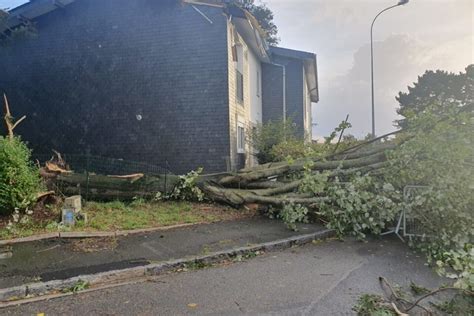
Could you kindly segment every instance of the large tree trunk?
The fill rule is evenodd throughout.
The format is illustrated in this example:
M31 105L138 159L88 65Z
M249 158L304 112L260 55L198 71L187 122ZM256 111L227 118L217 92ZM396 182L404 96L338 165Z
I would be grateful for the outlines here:
M313 194L301 193L299 189L303 181L303 171L310 172L328 172L328 182L337 177L344 178L356 173L364 174L385 168L387 164L386 159L386 152L394 148L393 144L386 143L368 147L361 145L330 155L323 159L316 159L309 163L307 159L298 159L292 163L284 162L271 163L250 168L243 169L238 172L203 175L197 179L196 184L204 193L207 199L237 207L247 204L252 203L280 206L285 203L292 202L310 206L316 206L327 198L323 196L317 196ZM78 174L59 169L55 170L47 165L46 170L53 173L53 183L64 195L81 194L89 199L107 200L116 199L126 200L136 197L154 198L157 193L166 194L172 193L175 187L180 181L180 177L172 175L160 175L154 176L139 174L124 176L112 176L89 174ZM375 141L371 140L366 145Z
M176 185L179 181L179 177L174 175L170 175L150 176L144 175L140 177L130 177L110 176L90 174L66 173L61 173L55 179L54 184L63 194L70 195L80 194L90 199L105 200L128 200L137 197L151 198L155 197L158 192L165 194L171 193Z

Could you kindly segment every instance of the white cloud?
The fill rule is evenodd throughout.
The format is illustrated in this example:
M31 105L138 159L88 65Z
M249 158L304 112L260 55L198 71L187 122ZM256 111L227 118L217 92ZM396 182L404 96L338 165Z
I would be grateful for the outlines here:
M319 79L321 100L313 109L316 126L314 130L314 135L327 135L349 113L354 127L351 132L359 136L367 134L371 127L369 29L373 18L382 9L398 2L397 0L264 0L275 13L275 21L279 28L283 46L315 52L318 56ZM395 99L396 94L413 82L428 69L441 69L457 72L462 70L469 64L474 62L473 51L473 13L474 0L411 0L407 5L386 12L377 20L374 30L375 43L377 131L381 133L392 129L392 122L396 117L397 103Z

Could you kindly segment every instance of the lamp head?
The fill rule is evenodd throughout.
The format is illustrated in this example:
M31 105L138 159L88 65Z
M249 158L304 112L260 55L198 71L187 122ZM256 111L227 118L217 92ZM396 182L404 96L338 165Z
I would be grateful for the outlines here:
M398 5L404 5L408 3L410 1L408 0L399 0Z

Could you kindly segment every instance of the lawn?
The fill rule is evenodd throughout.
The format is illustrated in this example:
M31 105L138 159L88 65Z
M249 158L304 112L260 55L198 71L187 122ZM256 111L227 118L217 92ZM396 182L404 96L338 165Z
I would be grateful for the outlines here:
M59 224L60 213L59 209L50 208L39 212L48 213L42 216L31 216L21 223L14 224L11 229L7 229L8 219L4 218L0 223L0 239L7 239L30 236L37 234L64 231L85 231L89 232L100 231L107 231L112 232L122 230L129 230L147 228L162 227L180 224L205 223L236 219L251 216L253 212L232 209L219 205L200 203L192 203L183 201L149 202L141 200L128 203L118 201L105 203L93 202L88 202L84 205L82 213L86 215L87 220L79 220L74 227L65 227Z

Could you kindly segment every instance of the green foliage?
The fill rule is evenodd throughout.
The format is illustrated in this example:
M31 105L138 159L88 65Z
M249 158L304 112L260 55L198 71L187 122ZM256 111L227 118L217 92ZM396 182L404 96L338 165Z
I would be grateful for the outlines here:
M204 197L204 194L199 188L196 184L196 182L203 170L204 169L200 168L196 171L192 171L187 174L180 177L180 182L176 186L170 196L170 198L181 200L192 200L203 201Z
M260 124L249 133L249 140L251 145L258 152L256 156L260 164L276 161L275 153L272 151L274 146L282 143L295 144L296 140L296 131L291 118L286 120L270 121L264 124Z
M291 140L286 140L272 146L269 152L268 158L266 158L268 162L279 161L286 161L290 162L296 159L305 157L310 153L311 147L302 140L294 139L289 139Z
M300 222L307 223L308 219L307 215L308 213L308 209L301 205L290 202L290 203L285 204L279 214L279 218L281 218L288 228L292 230L297 231L296 223Z
M304 167L302 182L298 190L302 193L311 193L317 195L323 192L326 188L328 184L329 176L329 172L312 172L311 167L312 163L307 163Z
M330 136L325 138L325 142L321 144L305 141L296 137L296 130L292 120L288 119L285 121L281 120L267 123L259 126L249 134L249 138L252 146L258 151L257 158L260 164L269 162L286 161L291 162L296 159L303 158L313 159L322 158L332 153L335 149L342 150L359 142L354 136L350 135L343 136L338 146L334 142L335 138L343 131L351 127L350 123L346 121L342 121L335 129Z
M446 104L446 102L454 103L459 106L473 103L474 79L474 64L467 67L465 72L456 74L438 70L434 72L432 71L427 71L422 76L418 77L418 80L413 87L408 87L409 93L400 92L396 99L400 103L400 107L397 113L406 118L398 122L399 126L406 127L411 115L425 111L426 108L437 103Z
M393 310L388 307L384 305L384 300L381 296L372 294L363 294L358 300L356 304L353 309L358 315L363 316L393 316L397 315Z
M272 45L276 45L280 42L280 38L278 36L278 29L274 22L274 16L272 10L268 8L266 4L262 3L256 4L254 0L244 0L243 7L249 11L257 20L265 33L265 38L268 44Z
M466 244L463 249L452 250L444 253L442 255L436 263L438 273L445 276L456 280L454 286L463 289L474 291L474 244Z
M0 46L4 46L9 44L13 41L19 39L29 38L34 36L38 33L33 23L28 21L25 21L20 25L12 29L8 27L9 13L6 11L0 9Z
M79 280L74 284L74 286L64 289L63 292L67 293L69 292L73 293L77 293L81 291L83 291L89 288L90 286L90 285L87 281Z
M413 294L419 296L417 295L422 295L426 294L430 292L430 290L422 286L420 286L413 282L411 282L410 285L410 289Z
M15 209L24 210L34 202L38 193L41 189L41 185L39 171L32 163L30 159L31 153L27 146L17 137L11 139L0 136L0 215L8 215L13 213Z
M318 214L322 216L328 223L328 227L336 230L340 237L349 234L361 239L365 238L367 233L380 234L389 222L393 221L395 215L399 213L400 209L398 202L400 197L398 192L388 183L383 184L368 175L361 176L356 174L349 182L341 182L337 179L325 189L324 194L329 199L321 203Z
M470 248L474 241L474 217L471 209L474 204L474 167L473 163L474 151L473 137L474 127L473 103L467 104L460 107L456 99L449 102L439 103L426 106L422 112L410 114L406 122L405 142L389 156L391 165L384 177L400 188L409 184L429 186L429 189L423 191L406 203L405 207L416 220L419 232L425 236L412 239L412 244L426 252L430 260L437 261L440 267L450 267L457 271L458 286L472 286L472 254Z
M350 123L347 121L342 121L333 131L328 137L325 137L325 144L329 145L330 144L333 142L338 135L339 134L343 131L352 127L351 123Z
M458 293L451 299L445 301L439 304L432 303L438 310L448 315L474 315L474 296L463 293Z

